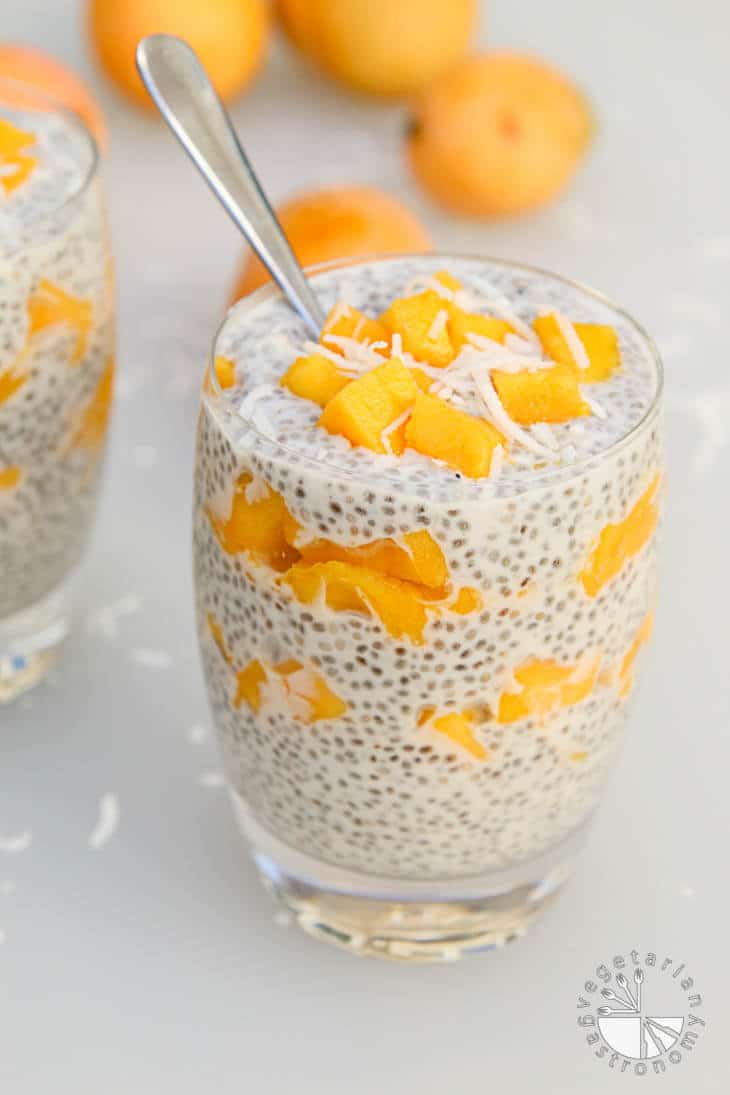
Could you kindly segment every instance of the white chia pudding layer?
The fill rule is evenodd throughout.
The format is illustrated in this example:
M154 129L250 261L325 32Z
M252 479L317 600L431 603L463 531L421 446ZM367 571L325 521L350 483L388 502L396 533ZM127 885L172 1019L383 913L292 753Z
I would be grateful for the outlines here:
M2 178L11 178L15 163L0 139L0 486L0 617L7 617L33 605L60 584L77 562L87 537L96 502L114 370L113 277L101 186L95 174L94 144L76 121L60 114L9 108L0 103L0 127L6 122L34 139L22 152L34 161L27 179L15 188L4 188Z
M526 427L528 442L505 442L505 459L489 477L471 478L409 448L400 456L379 454L316 426L322 409L280 386L280 379L307 343L302 323L272 290L262 290L230 311L214 351L234 364L233 378L224 392L206 381L199 420L194 513L194 556L199 636L205 675L231 786L259 824L290 846L323 861L372 875L425 881L474 875L522 863L552 848L582 825L594 809L622 735L637 660L648 637L656 587L656 517L661 499L662 443L658 405L660 370L647 339L629 318L586 291L540 272L481 259L420 256L357 264L316 274L313 285L326 311L341 300L373 317L444 268L462 282L473 310L493 314L499 307L525 324L554 309L574 323L608 324L618 333L622 365L609 379L581 387L594 413L548 428ZM408 536L426 531L448 567L445 589L423 592L425 623L418 634L401 631L362 595L362 607L332 606L325 592L303 601L288 576L305 545L314 541L347 550L384 540L408 553ZM299 529L286 560L274 568L253 551L232 549L220 529L231 516L238 483L255 522L258 504L273 500Z

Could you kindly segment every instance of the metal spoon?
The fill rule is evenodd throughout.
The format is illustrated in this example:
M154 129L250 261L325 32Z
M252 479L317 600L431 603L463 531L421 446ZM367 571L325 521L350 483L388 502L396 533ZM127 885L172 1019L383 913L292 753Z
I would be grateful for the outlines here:
M136 52L137 68L148 91L163 118L219 200L313 335L317 338L325 321L317 300L290 246L233 128L230 118L195 52L185 41L172 35L156 34L141 39Z

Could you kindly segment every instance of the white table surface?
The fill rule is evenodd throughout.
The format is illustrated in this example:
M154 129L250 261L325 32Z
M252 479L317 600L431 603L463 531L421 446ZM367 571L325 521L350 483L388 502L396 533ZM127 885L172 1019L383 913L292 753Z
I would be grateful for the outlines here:
M703 993L708 1029L693 1054L666 1075L642 1081L668 1092L720 1093L728 1090L728 776L730 755L727 627L730 435L727 323L730 270L730 164L728 132L730 14L724 0L615 0L610 4L562 0L492 0L481 36L492 44L532 50L563 65L592 95L600 124L595 146L569 197L538 216L494 226L455 222L433 210L409 180L400 156L401 110L350 99L317 79L282 49L235 114L245 144L275 199L305 184L365 180L401 194L425 217L439 245L524 259L587 280L621 301L652 330L667 358L669 485L663 594L654 646L626 745L577 876L540 924L517 946L457 965L413 968L355 959L278 924L241 843L224 790L194 642L189 541L193 434L202 364L240 249L234 233L162 125L127 108L100 86L113 134L107 175L119 276L120 378L104 494L78 597L77 627L57 676L0 716L0 837L33 834L25 851L0 851L0 1091L9 1095L192 1095L201 1092L440 1095L447 1091L603 1093L642 1084L595 1061L576 1026L576 995L597 964L633 947L682 956ZM74 0L2 0L0 38L30 40L91 71ZM119 796L119 829L100 850L88 847L102 794ZM119 618L116 638L99 634L99 611L123 601L139 610ZM192 727L208 731L203 741L191 742Z

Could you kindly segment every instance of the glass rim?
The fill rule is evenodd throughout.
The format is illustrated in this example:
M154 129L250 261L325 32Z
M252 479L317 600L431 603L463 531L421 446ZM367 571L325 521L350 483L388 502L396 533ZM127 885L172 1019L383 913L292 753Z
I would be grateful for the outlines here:
M631 327L645 345L656 379L656 386L651 400L641 417L628 431L606 448L586 455L570 464L552 466L531 475L529 482L505 497L519 497L552 481L569 482L626 448L646 431L658 416L662 403L665 378L664 367L657 345L645 328L626 310L605 294L579 281L527 263L472 253L439 250L423 252L378 253L371 256L346 257L303 267L307 276L313 278L335 269L392 261L434 259L448 264L449 260L481 262L559 282L607 308ZM220 384L215 367L218 343L234 314L255 308L273 296L284 298L284 294L272 279L230 305L214 334L208 362L208 370L215 396L265 445L299 462L323 469L332 475L351 476L347 471L331 461L322 460L293 451L285 444L261 432L250 419L240 415L234 399ZM388 479L388 488L402 492L409 492L407 483ZM201 402L210 395L202 390Z
M83 197L97 174L100 162L100 153L97 140L80 114L54 96L46 93L34 85L20 79L0 75L0 113L5 109L13 109L12 103L3 102L2 88L18 88L26 98L26 102L21 104L18 109L34 110L33 101L38 104L37 110L55 114L65 119L82 138L90 153L89 164L76 187L51 209L29 222L28 227L29 238L19 245L5 249L0 244L0 256L5 258L17 252L25 250L30 243L34 243L36 234L43 235L37 230Z

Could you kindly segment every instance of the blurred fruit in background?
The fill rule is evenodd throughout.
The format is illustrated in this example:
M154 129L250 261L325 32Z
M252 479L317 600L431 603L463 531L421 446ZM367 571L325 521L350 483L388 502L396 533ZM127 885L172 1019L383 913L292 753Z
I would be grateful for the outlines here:
M543 62L519 54L497 53L473 57L454 66L425 90L414 105L407 140L408 157L416 176L432 197L454 212L481 218L500 217L534 209L550 201L568 185L591 140L593 121L589 103L583 94L561 74Z
M0 77L19 81L76 113L84 122L102 149L106 144L106 128L102 114L89 89L77 74L52 56L38 49L22 45L0 44ZM7 91L3 91L3 98L8 99Z
M247 87L263 62L270 35L270 12L267 0L88 0L88 11L90 39L102 69L120 90L139 105L152 109L153 105L138 75L135 65L135 49L140 38L153 33L170 33L184 38L198 53L218 92L225 101L230 101Z
M382 191L367 187L340 187L304 194L285 203L276 210L284 231L299 261L305 266L341 258L362 257L376 254L427 251L430 247L430 240L419 222L403 204ZM257 257L251 253L245 261L231 299L236 300L269 280L269 275Z
M352 89L380 96L397 96L418 90L465 54L475 27L477 11L477 0L277 0L279 15L286 32L296 46L330 75Z

